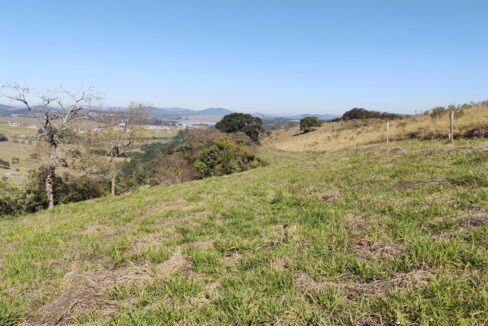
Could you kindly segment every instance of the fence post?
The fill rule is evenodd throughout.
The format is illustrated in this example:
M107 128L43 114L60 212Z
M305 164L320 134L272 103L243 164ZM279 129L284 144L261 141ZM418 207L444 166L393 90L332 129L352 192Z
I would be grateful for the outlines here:
M388 145L389 141L389 121L387 121L386 124L386 142Z
M454 110L451 110L450 113L450 119L449 136L449 143L452 143L453 141L453 133L454 117Z

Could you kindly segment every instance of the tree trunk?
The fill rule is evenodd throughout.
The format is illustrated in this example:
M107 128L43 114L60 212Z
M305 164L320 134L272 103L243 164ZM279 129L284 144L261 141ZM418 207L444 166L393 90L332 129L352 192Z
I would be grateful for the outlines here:
M48 209L52 209L54 206L54 187L56 168L56 148L54 145L50 145L50 160L47 172L46 180L45 185L46 194L48 201Z
M111 163L111 195L114 196L116 195L115 189L116 177L115 163L113 160Z

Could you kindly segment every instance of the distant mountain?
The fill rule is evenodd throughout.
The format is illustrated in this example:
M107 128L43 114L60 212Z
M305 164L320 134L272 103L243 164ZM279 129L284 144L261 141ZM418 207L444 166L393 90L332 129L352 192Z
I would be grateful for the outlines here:
M198 115L205 115L222 116L230 114L234 112L224 108L207 108L209 109L200 110L195 112L197 116Z
M211 108L200 110L194 110L186 108L173 107L163 108L151 107L149 110L150 113L154 115L167 116L196 116L194 115L203 116L223 116L234 112L224 108Z
M154 115L169 116L185 115L192 114L194 111L190 109L185 108L173 107L160 108L156 107L152 107L148 109L150 113Z

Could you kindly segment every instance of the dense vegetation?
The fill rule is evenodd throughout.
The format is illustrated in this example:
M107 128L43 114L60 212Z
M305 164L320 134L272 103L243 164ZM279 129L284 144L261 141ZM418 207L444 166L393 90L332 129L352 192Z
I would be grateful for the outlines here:
M45 193L46 167L42 166L40 169L31 171L27 184L21 189L9 186L8 184L0 183L0 215L17 215L25 213L31 213L48 207L48 201ZM55 204L65 204L100 197L106 194L109 190L109 186L108 182L102 178L96 178L85 175L81 176L75 176L66 173L56 177L55 183Z
M238 113L234 113L224 116L215 126L215 128L222 131L227 133L231 133L242 132L252 139L254 142L259 143L259 136L263 129L263 121L259 117L255 117L249 114Z
M350 110L345 112L342 117L343 120L349 120L358 119L356 120L365 119L373 119L371 118L380 119L395 119L403 117L401 115L392 113L375 111L367 110L363 108L354 108Z
M252 141L242 133L224 134L214 129L191 129L180 132L170 143L155 143L142 146L140 151L131 153L131 159L123 165L121 178L122 184L133 185L149 184L153 185L162 183L169 184L212 176L223 175L246 170L255 167L263 163L252 153L254 145Z
M485 325L488 321L488 219L487 215L488 187L486 142L481 140L459 141L452 146L442 141L423 142L414 140L317 153L292 153L267 149L258 154L271 163L266 167L227 176L147 189L127 195L59 206L48 212L0 222L0 325L24 324L203 325Z

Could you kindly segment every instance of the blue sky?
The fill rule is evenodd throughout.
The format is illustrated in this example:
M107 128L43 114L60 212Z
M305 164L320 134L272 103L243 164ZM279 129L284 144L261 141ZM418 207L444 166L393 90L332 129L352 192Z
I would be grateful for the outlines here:
M0 82L13 81L28 85L41 91L61 85L72 90L83 86L93 86L105 95L104 105L126 105L134 99L158 106L175 106L192 108L225 107L236 111L278 113L341 113L355 106L395 112L412 113L436 106L488 99L488 1L380 0L335 1L263 0L93 1L48 1L0 0Z

